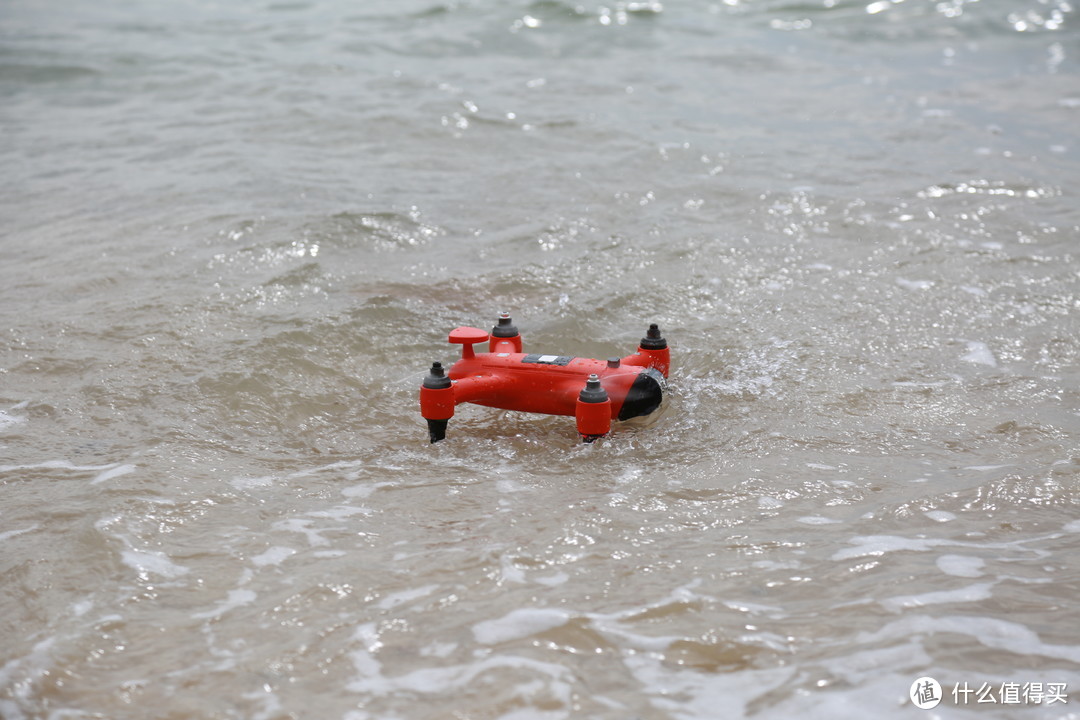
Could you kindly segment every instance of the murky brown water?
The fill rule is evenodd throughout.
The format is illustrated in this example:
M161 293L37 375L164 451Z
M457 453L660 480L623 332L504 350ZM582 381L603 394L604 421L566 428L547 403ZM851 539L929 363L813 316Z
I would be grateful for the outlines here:
M159 718L534 719L593 718L1080 717L1080 202L1080 65L1075 8L1063 2L610 3L152 3L119 1L93 4L7 2L0 11L0 709L3 719ZM570 420L461 406L445 442L429 446L416 395L429 363L457 356L445 337L457 325L490 326L500 310L511 310L529 351L601 357L631 353L649 322L659 322L673 350L668 398L660 412L583 446ZM928 712L913 707L908 689L924 675L940 681L942 703Z

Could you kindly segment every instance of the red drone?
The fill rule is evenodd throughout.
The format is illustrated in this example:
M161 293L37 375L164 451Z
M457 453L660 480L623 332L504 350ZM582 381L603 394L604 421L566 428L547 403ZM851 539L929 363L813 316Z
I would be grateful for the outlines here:
M656 324L651 324L636 352L625 357L602 360L559 355L527 354L522 351L522 338L505 311L490 334L475 327L458 327L449 334L449 342L462 345L462 357L446 371L440 362L434 362L420 389L421 414L427 421L431 443L444 439L448 422L458 403L466 402L508 410L574 416L578 432L587 443L608 434L613 419L623 420L650 414L660 405L670 365L669 349ZM475 352L473 346L488 341L488 352Z

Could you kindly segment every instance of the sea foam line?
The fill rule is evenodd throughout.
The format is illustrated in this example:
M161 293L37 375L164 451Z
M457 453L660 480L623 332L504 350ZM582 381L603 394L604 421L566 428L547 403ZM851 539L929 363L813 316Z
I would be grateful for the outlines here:
M33 470L66 470L76 472L100 472L90 483L97 484L135 471L138 466L128 463L112 463L101 465L77 465L65 460L53 460L39 463L16 465L0 465L0 473L15 472Z

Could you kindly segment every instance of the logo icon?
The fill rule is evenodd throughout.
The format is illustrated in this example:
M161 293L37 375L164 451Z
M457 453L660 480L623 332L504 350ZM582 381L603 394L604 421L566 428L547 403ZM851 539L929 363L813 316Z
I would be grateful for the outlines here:
M909 691L910 699L915 706L921 709L927 710L936 707L940 702L942 698L942 691L941 686L934 678L927 676L916 679L912 684Z

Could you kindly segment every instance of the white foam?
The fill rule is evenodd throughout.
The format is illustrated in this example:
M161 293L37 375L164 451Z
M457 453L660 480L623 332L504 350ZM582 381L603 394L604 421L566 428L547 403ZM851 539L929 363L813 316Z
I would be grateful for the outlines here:
M131 473L138 468L132 464L122 464L103 472L96 476L91 482L91 484L98 484L117 477Z
M570 615L565 611L543 608L523 608L512 611L500 619L483 621L473 626L473 634L477 641L483 644L492 645L537 634L563 625L570 619Z
M919 642L913 641L897 645L859 650L854 653L832 657L827 664L828 670L842 678L851 686L860 686L881 677L884 668L912 667L929 667L933 661ZM823 715L819 717L838 717L853 716L844 713L833 715Z
M383 675L380 664L373 656L371 650L362 650L350 654L360 676L345 687L352 692L369 693L380 696L395 692L427 694L449 694L471 686L477 677L496 670L516 670L535 679L548 678L547 689L565 704L569 705L571 674L567 668L558 664L538 661L518 656L495 655L470 664L418 669L400 676L390 677Z
M593 629L602 634L616 639L618 644L636 651L642 651L652 653L661 653L668 650L675 642L684 639L680 636L656 636L634 633L624 629L622 625L612 621L610 616L591 615Z
M782 610L778 607L742 601L724 601L724 605L733 610L751 614L767 614L778 617L783 615Z
M843 683L832 683L821 690L800 689L775 694L779 699L768 696L760 698L769 708L767 713L755 713L750 717L789 718L805 718L809 720L823 720L837 718L871 717L875 720L918 720L921 716L929 720L963 717L969 713L943 714L937 711L930 711L920 715L915 713L906 693L914 677L910 674L891 672L897 665L916 668L930 666L933 661L927 653L913 650L906 664L898 663L881 668L872 666L864 681L845 687ZM896 648L896 654L882 652L876 656L870 653L862 654L861 661L869 663L885 663L898 656L903 649L910 648L910 644ZM832 671L833 660L823 662L826 672ZM988 718L988 714L972 712L972 716ZM694 718L711 718L715 716L701 715ZM790 684L797 685L799 681L793 679Z
M7 531L0 533L0 543L14 537L38 529L39 525L35 524L27 528Z
M500 478L495 483L495 487L498 492L504 494L512 494L524 491L526 488L523 484L516 480L508 478Z
M521 584L526 583L526 578L524 570L516 566L512 558L505 554L500 557L500 575L499 584L510 582Z
M758 498L757 505L762 509L776 509L781 507L785 504L780 500L771 496L763 496Z
M447 695L474 687L478 681L491 677L521 702L515 704L523 718L576 718L571 709L574 685L581 682L563 662L548 663L517 655L499 654L498 645L511 642L516 649L534 643L534 635L558 628L569 622L588 622L591 628L624 649L621 658L646 690L650 704L666 704L673 713L683 717L682 703L687 700L695 706L684 717L714 717L720 693L714 691L717 674L667 667L662 653L683 637L651 637L628 631L628 623L638 624L645 613L675 605L673 612L684 612L683 606L702 598L691 590L701 581L692 581L656 602L610 613L575 613L558 608L527 608L510 611L500 618L479 622L472 627L475 644L471 661L460 665L425 667L396 676L389 674L380 660L382 644L374 622L355 631L354 650L348 654L357 670L353 680L345 686L350 691L384 698L395 694L414 701L416 695ZM459 644L442 642L423 647L418 655L435 663L463 650ZM746 673L730 674L727 690L750 697L766 691L759 682L747 682ZM791 650L787 639L776 636L775 647L778 652ZM537 697L546 697L547 708L538 712ZM778 680L792 676L788 668L779 675L769 674ZM616 701L599 701L615 710L620 707ZM679 682L689 683L685 692L680 692ZM657 682L642 682L647 675Z
M946 574L958 577L979 577L984 574L982 570L985 565L985 561L980 558L968 556L950 554L946 554L937 558L936 563L939 569Z
M656 715L689 719L726 717L743 718L751 715L750 706L754 699L769 696L779 689L790 687L798 670L794 667L751 669L728 673L700 672L688 668L668 666L655 657L645 654L635 654L624 657L623 662L634 678L635 684L643 689L656 711ZM806 712L806 698L801 698L803 705L799 712Z
M5 411L0 410L0 431L4 431L9 427L18 423L25 422L26 418L22 416L12 415ZM8 409L10 410L17 409L13 407Z
M856 547L842 549L833 554L831 559L835 561L870 556L881 556L889 552L902 551L912 551L923 552L943 544L951 544L950 541L924 538L906 538L898 536L883 536L857 536L848 541Z
M260 476L262 477L246 478L238 477L230 480L230 484L234 487L240 490L249 490L257 488L272 486L275 482L274 476Z
M564 572L561 571L549 576L532 577L532 581L545 586L552 587L564 584L569 580L569 576Z
M966 362L984 365L991 367L997 367L997 362L995 357L989 347L985 343L976 341L966 341L967 351L960 359Z
M260 567L271 565L279 565L286 559L298 552L292 548L281 546L274 546L269 548L262 553L251 558L252 563Z
M968 635L986 647L1012 652L1022 657L1036 655L1066 660L1080 664L1080 646L1053 645L1043 642L1035 631L1022 624L995 618L979 616L932 616L911 614L896 620L873 632L860 632L856 638L858 643L880 645L882 641L900 638L908 639L918 635L932 635L939 636L944 633L952 633Z
M940 510L931 510L924 513L926 517L937 522L948 522L956 519L957 516L951 512Z
M952 590L936 591L918 594L898 596L881 600L880 604L889 611L898 612L905 609L923 607L929 605L951 603L976 602L992 598L992 589L996 582L983 582Z
M701 600L716 601L713 597L697 594L693 590L701 585L701 578L695 578L689 582L671 590L667 596L653 603L610 614L594 614L590 617L625 620L634 619L645 613L666 608L678 604L688 604Z
M925 290L933 287L934 282L929 280L910 280L903 278L899 278L895 282L900 286L909 290Z
M714 598L697 594L692 590L702 582L698 577L685 585L675 588L665 597L656 602L612 613L589 613L582 616L590 621L592 628L599 633L616 638L621 644L634 650L650 652L663 652L682 637L674 636L652 636L631 632L625 629L624 623L637 621L642 615L655 611L669 609L673 606L692 606L702 601L719 602Z
M381 599L377 605L380 609L391 609L403 604L426 596L438 589L438 585L432 584L416 588L402 591L390 594Z
M840 524L842 521L821 516L805 516L797 519L797 522L809 525L817 525Z
M365 483L355 485L345 488L341 491L343 495L347 497L364 499L370 496L381 484Z
M158 551L137 550L130 548L121 552L123 562L142 575L151 573L168 578L175 578L188 573L189 569L173 562L165 553Z
M331 509L325 510L313 511L306 513L307 516L336 520L340 520L357 515L362 515L369 516L373 514L372 510L368 508L346 505L340 505Z
M0 686L13 696L24 701L28 700L37 681L48 675L49 669L53 664L50 650L55 642L55 638L51 637L36 643L28 654L21 658L12 659L0 667ZM15 675L21 671L23 676L20 681L16 682Z
M311 529L312 520L301 518L291 518L274 523L272 527L276 529L300 533L305 535L310 545L314 547L319 546L329 545L331 542L324 537L319 533L334 530L340 530L344 528L325 528L318 530Z
M366 651L373 652L381 648L383 644L379 638L379 634L376 626L374 622L360 624L353 633L353 639L363 643Z
M791 645L792 637L771 632L758 632L750 632L738 635L735 639L739 643L748 645L768 648L778 653L786 655L790 653L792 649ZM776 617L784 617L782 614Z
M234 589L229 591L226 599L221 601L214 609L206 612L193 614L192 617L196 619L214 619L235 608L250 604L256 599L257 595L254 591L245 589Z

